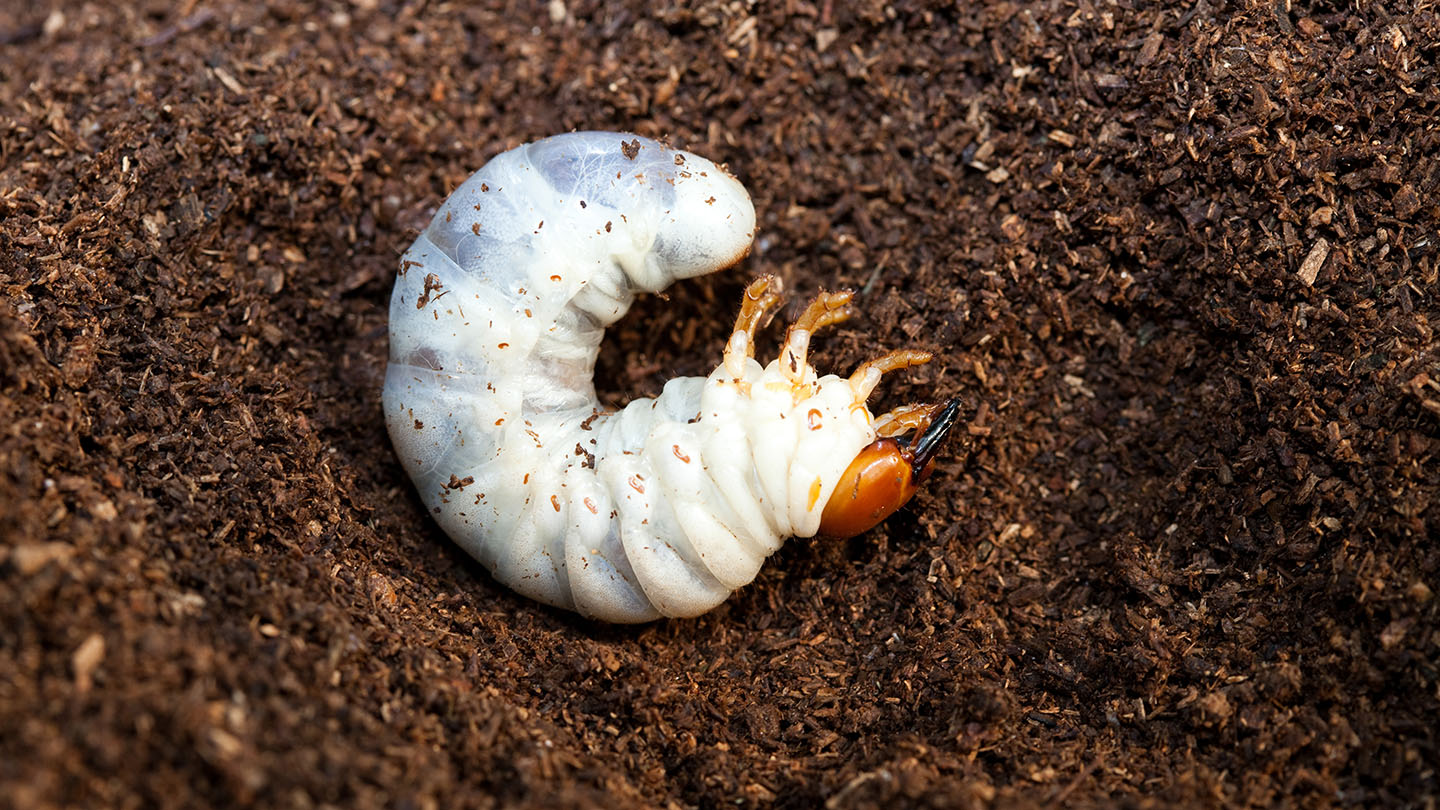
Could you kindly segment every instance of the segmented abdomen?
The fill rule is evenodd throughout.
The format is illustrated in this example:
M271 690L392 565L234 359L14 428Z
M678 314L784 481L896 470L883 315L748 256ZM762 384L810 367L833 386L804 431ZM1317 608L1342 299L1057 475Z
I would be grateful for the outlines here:
M754 504L746 431L716 423L707 434L720 437L713 447L696 446L693 432L666 449L676 458L658 462L645 445L700 415L705 378L672 379L658 399L636 401L618 414L601 413L591 376L603 329L626 313L637 291L658 291L673 281L726 267L743 257L753 236L755 212L742 186L712 162L636 136L591 132L555 136L497 156L450 196L402 260L390 312L391 357L384 392L387 425L402 462L434 517L452 538L489 568L500 582L538 600L614 621L643 621L662 615L694 615L725 599L747 566L707 561L680 524L693 516L696 498L721 498L730 522L765 524L760 535L735 530L738 553L752 556L755 570L778 542L775 525ZM684 456L694 465L706 453L741 477L718 484L712 475L665 475L663 466Z

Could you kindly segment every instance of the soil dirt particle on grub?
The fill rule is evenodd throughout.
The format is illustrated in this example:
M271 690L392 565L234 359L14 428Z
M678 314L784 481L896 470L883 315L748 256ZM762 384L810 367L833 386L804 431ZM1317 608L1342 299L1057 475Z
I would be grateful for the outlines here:
M0 12L0 793L11 807L540 807L1423 806L1439 792L1440 467L1440 241L1440 18L1423 4L1193 3L609 3L196 2L6 4ZM423 512L388 444L378 399L386 358L386 307L399 256L451 188L503 148L573 128L629 129L725 162L750 187L762 222L754 252L740 268L642 300L601 349L599 391L612 404L715 367L744 282L771 271L795 291L852 287L863 317L817 344L818 366L846 371L881 348L922 342L937 360L884 389L891 402L964 396L969 424L915 502L879 529L849 542L791 542L751 585L709 616L627 629L596 626L511 596L451 545Z

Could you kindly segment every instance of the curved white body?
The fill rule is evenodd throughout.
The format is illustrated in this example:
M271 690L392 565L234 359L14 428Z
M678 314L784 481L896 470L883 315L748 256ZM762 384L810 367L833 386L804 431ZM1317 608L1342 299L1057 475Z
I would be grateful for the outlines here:
M763 368L740 347L707 378L677 378L667 383L660 398L636 400L619 412L606 413L596 400L591 375L604 328L624 315L637 291L659 291L673 281L730 266L746 254L756 225L753 207L742 185L708 160L636 136L591 132L555 136L501 154L457 188L404 256L390 306L391 356L383 395L387 424L397 452L427 507L450 537L488 567L500 582L527 596L607 621L628 622L701 614L750 581L787 536L814 536L827 500L850 461L877 435L863 397L846 378L817 376L810 366L785 374L776 360Z

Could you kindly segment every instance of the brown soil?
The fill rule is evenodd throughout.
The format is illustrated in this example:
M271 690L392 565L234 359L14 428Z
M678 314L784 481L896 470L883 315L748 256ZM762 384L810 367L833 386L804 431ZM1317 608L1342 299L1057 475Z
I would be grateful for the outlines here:
M1088 804L1433 806L1440 783L1440 547L1429 538L1440 523L1440 206L1440 17L1405 4L998 2L983 6L882 2L670 3L529 2L485 10L454 2L185 3L7 2L0 21L0 801L27 807L828 807ZM727 162L753 192L763 232L743 268L647 299L609 338L599 372L607 401L656 392L668 376L712 369L745 279L778 272L795 292L852 286L865 315L820 344L821 368L846 369L883 349L916 344L937 350L937 363L886 385L887 402L963 395L966 425L923 496L877 531L847 543L792 542L728 604L700 619L615 629L536 605L503 591L429 522L388 446L380 409L388 297L399 254L452 187L503 148L570 128L633 129Z

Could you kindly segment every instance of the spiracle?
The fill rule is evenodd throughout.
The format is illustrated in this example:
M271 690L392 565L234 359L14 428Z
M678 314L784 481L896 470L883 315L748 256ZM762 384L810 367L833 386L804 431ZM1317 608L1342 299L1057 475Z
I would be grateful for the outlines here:
M763 562L788 536L851 535L867 530L905 502L928 473L936 450L955 419L958 404L906 406L874 418L864 404L884 372L926 362L927 353L902 349L861 365L850 377L819 376L806 360L811 334L850 315L850 293L820 293L789 329L779 357L763 366L753 358L755 331L781 302L778 279L766 275L749 285L722 361L710 376L672 378L657 398L642 398L613 413L599 405L591 378L604 328L624 315L638 292L658 292L674 281L733 266L747 254L755 228L755 211L745 188L717 164L637 135L584 131L555 136L502 153L469 178L448 198L402 259L389 311L391 351L383 398L389 434L425 505L450 537L489 569L499 582L526 596L606 621L631 622L699 615L754 579Z

